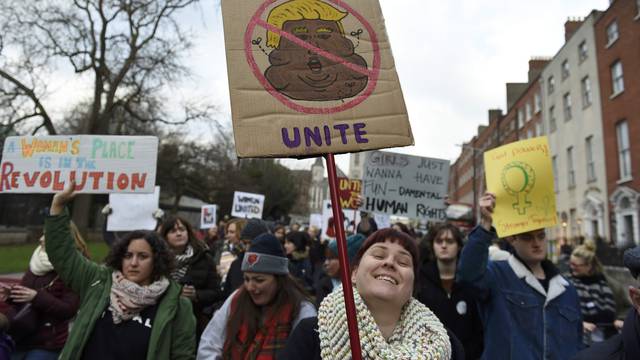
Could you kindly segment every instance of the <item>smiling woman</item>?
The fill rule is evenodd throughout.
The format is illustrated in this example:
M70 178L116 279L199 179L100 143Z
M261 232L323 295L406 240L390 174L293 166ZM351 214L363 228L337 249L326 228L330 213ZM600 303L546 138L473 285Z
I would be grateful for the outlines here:
M352 280L354 284L354 297L363 358L371 359L452 359L452 348L447 331L435 315L425 306L412 297L419 265L419 253L415 241L407 235L396 230L387 228L374 232L364 243L353 261ZM290 337L283 358L292 359L312 355L312 359L332 360L337 359L351 359L351 353L343 293L342 289L338 289L326 297L321 303L317 318L304 320Z

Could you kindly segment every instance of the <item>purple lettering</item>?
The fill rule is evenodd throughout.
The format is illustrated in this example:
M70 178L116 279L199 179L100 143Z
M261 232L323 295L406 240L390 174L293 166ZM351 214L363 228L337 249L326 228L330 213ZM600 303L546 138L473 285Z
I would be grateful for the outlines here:
M365 123L355 123L353 126L355 139L357 143L368 143L369 140L364 137L367 133L364 129L366 125Z
M287 128L282 128L282 135L283 141L286 146L290 148L294 148L300 146L301 141L300 137L300 133L298 128L294 126L293 131L294 138L292 141L289 137L289 133Z
M348 124L337 124L333 126L334 128L335 129L340 131L340 134L342 141L343 144L347 144L348 140L347 142L346 130L350 127L349 126Z
M331 145L331 131L329 127L329 126L326 125L322 128L324 128L325 142L326 145Z
M322 146L322 138L320 130L317 126L312 129L307 127L304 127L304 135L306 148L311 146L311 139L318 146Z

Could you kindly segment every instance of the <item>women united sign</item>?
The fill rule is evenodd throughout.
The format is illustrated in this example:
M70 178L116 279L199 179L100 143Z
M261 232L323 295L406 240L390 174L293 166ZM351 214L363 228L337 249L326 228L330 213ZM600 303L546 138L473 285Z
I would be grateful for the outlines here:
M70 179L75 179L76 191L86 193L126 193L131 192L154 193L158 141L156 137L142 136L103 136L75 135L73 136L39 136L9 137L5 141L0 168L0 192L29 193L51 193L63 190L66 182Z
M263 156L297 156L366 150L414 144L379 5L376 0L222 0L232 111L237 151L240 157Z

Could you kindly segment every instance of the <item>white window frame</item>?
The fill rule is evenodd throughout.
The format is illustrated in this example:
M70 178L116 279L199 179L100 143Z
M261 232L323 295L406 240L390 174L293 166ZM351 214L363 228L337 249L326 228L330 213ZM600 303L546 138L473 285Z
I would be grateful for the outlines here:
M585 108L589 106L593 103L593 99L591 83L589 76L587 74L581 81L582 98L582 102L583 108Z
M587 178L587 182L593 182L597 180L596 175L595 168L595 164L593 156L593 134L585 139L585 150L586 160Z
M517 111L517 117L518 129L521 129L524 125L525 124L524 117L524 110L523 108L519 108Z
M631 153L629 137L629 132L628 123L625 119L616 124L617 150L618 148L619 173L620 181L625 181L631 179L632 170L631 167Z
M570 75L570 66L567 58L562 62L561 67L561 76L562 80L563 80L567 79Z
M573 159L573 146L571 146L566 149L567 155L567 172L568 188L571 189L575 187L576 186L575 175L575 171Z
M624 91L624 75L623 68L621 60L618 60L612 64L610 68L611 79L612 83L612 96L616 96Z
M540 112L542 107L542 104L540 92L536 92L534 95L534 113L536 113L536 114Z
M532 110L530 102L527 102L525 105L525 117L528 122L532 117Z
M607 41L606 47L609 47L618 40L619 36L619 29L618 25L617 20L613 20L607 27L606 29Z
M571 120L572 118L572 105L571 96L570 92L568 92L563 95L563 109L564 121L566 122Z
M548 94L552 94L555 90L555 79L553 75L550 75L548 79L547 88Z
M588 57L588 48L586 40L583 40L578 46L578 56L580 63L581 63L587 59Z
M538 121L535 126L536 132L535 130L536 136L537 137L542 136L543 134L543 132L542 121Z

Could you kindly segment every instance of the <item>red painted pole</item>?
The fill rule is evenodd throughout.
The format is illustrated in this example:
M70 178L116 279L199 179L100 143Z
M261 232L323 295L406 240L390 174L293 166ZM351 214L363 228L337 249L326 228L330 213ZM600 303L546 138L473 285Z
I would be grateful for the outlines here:
M344 220L342 216L342 210L340 206L338 191L338 183L334 155L330 153L325 155L325 159L327 163L328 176L333 216L338 248L339 258L341 269L341 278L347 314L347 320L350 337L350 342L352 357L353 360L362 360L360 341L357 322L355 305L353 295L349 264L347 254L346 240L344 230Z

